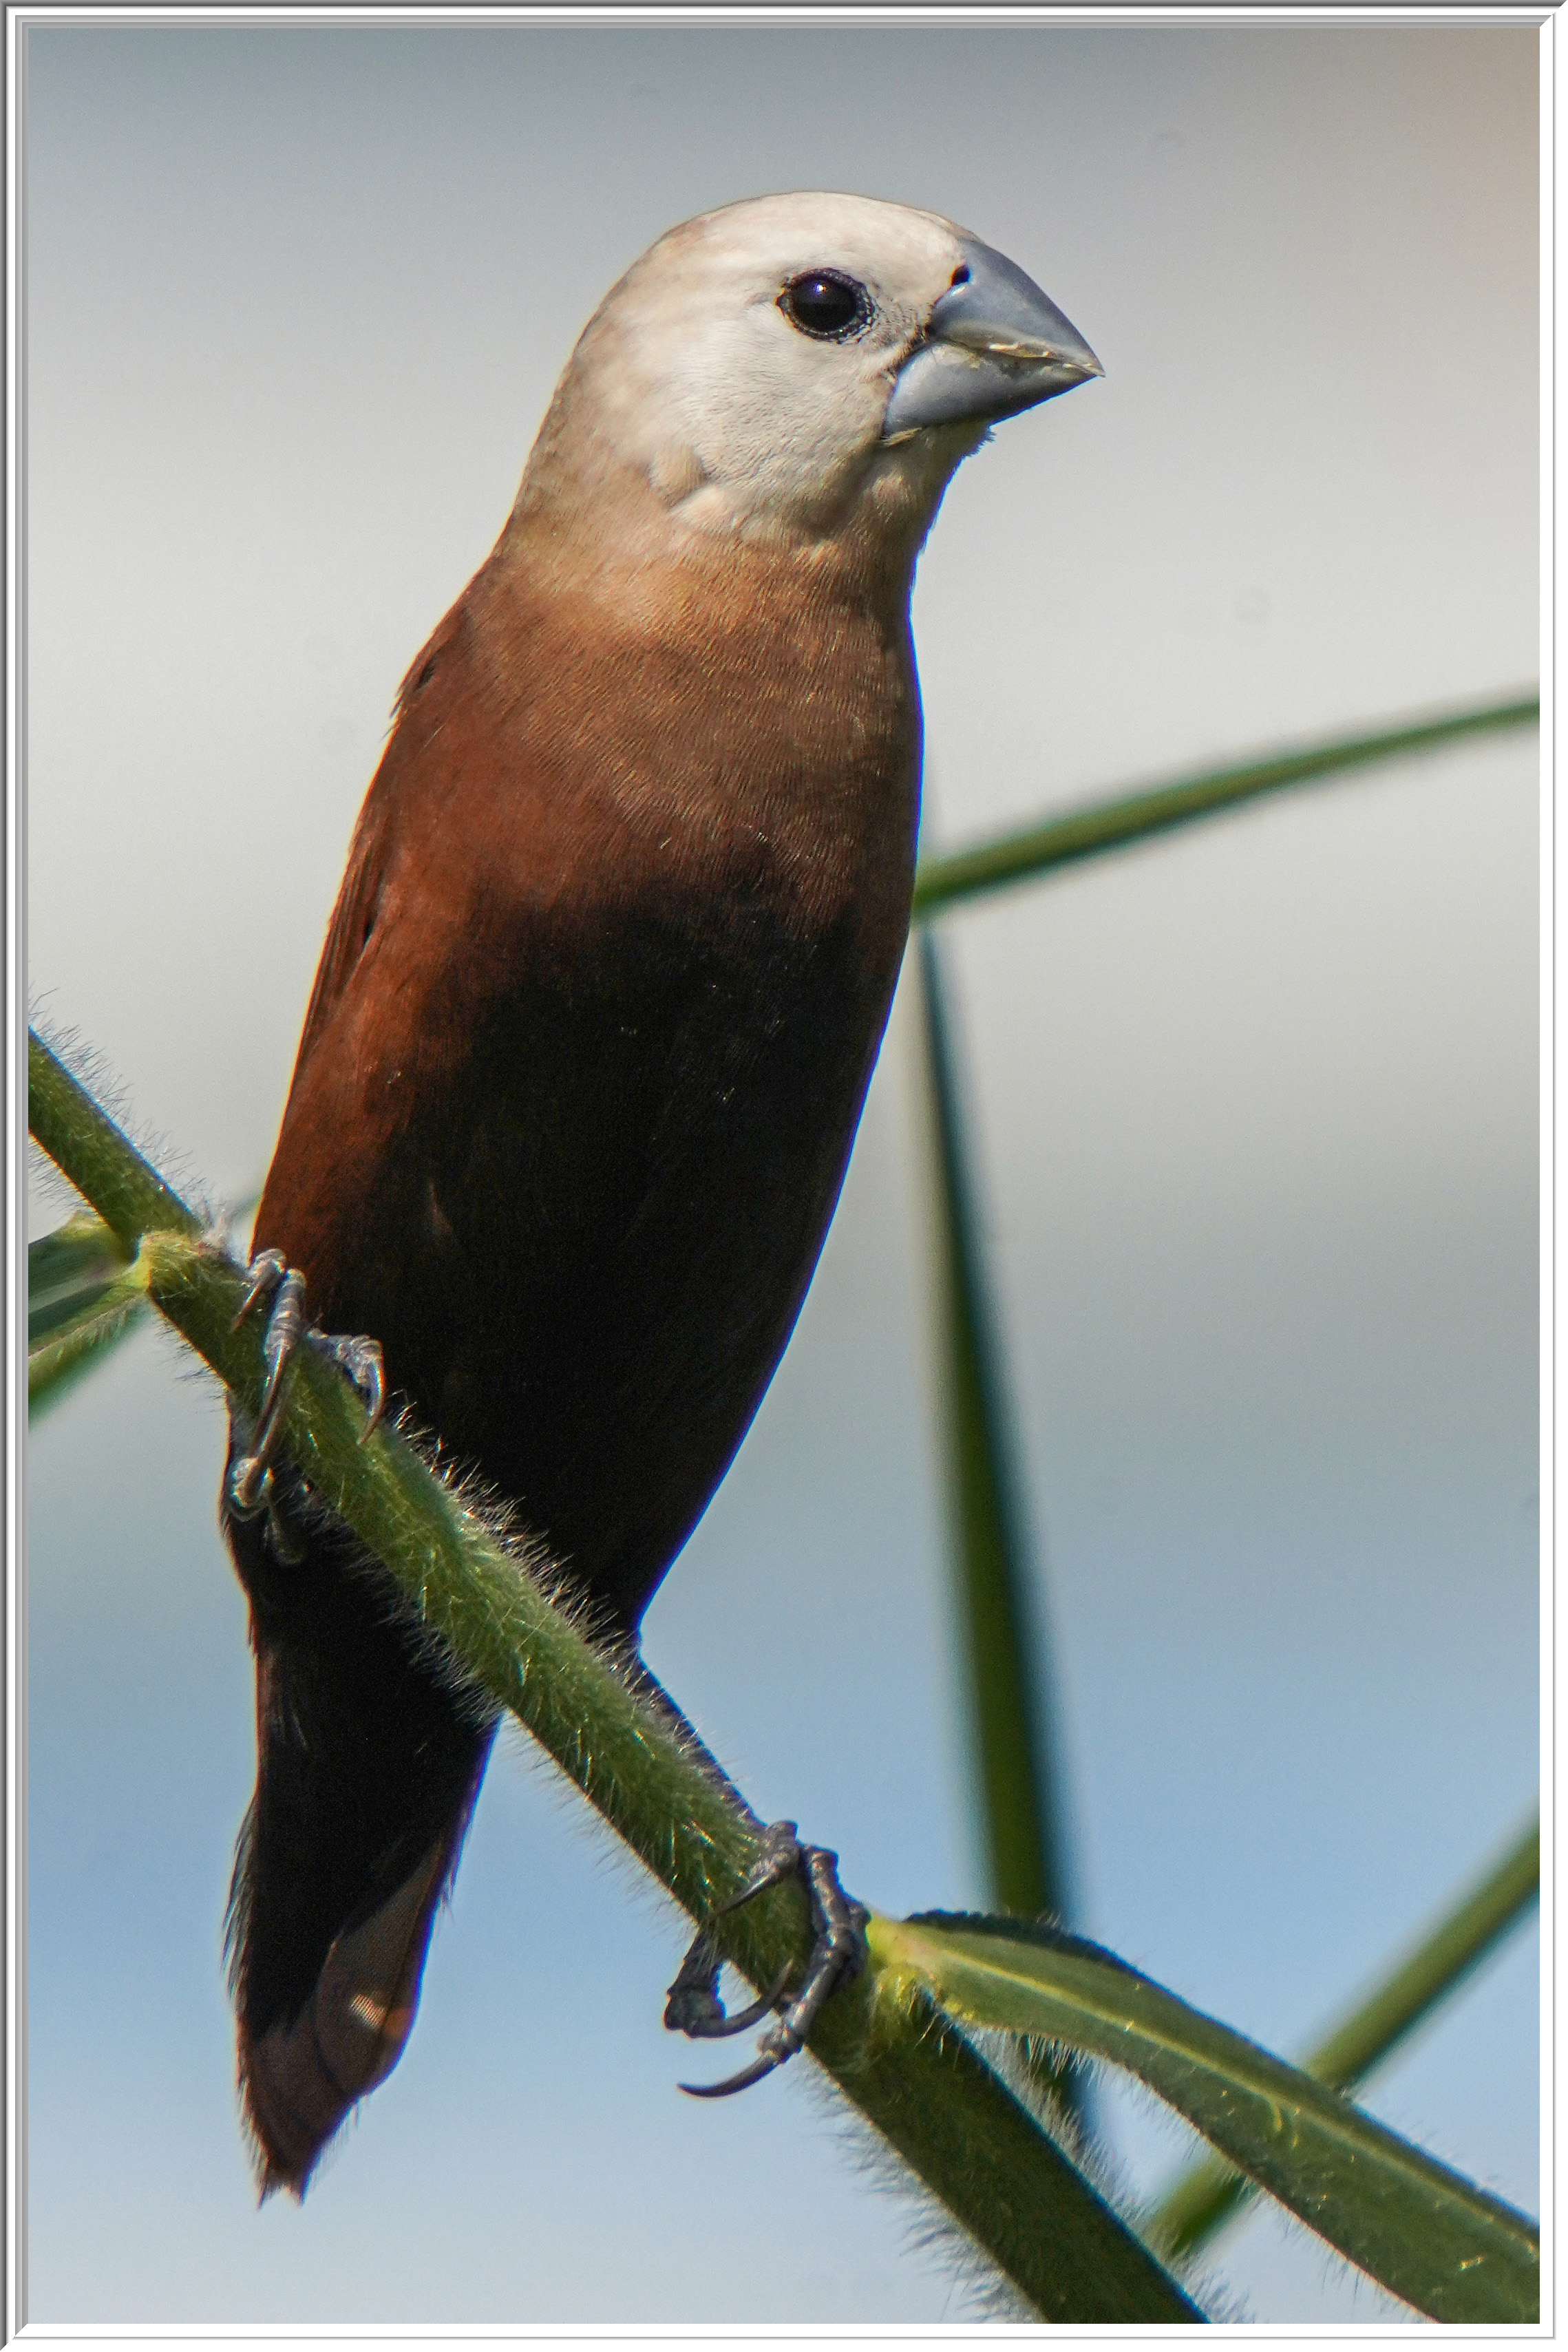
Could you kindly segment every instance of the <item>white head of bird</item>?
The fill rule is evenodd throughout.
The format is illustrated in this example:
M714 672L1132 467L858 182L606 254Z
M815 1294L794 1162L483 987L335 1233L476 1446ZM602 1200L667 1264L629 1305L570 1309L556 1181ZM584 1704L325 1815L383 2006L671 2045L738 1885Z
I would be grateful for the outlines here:
M953 470L995 422L1103 373L1083 338L1024 270L964 229L934 214L854 195L805 192L746 200L688 221L664 234L609 291L583 333L558 386L522 483L518 511L624 491L629 475L650 487L679 533L803 545L848 535L922 540Z

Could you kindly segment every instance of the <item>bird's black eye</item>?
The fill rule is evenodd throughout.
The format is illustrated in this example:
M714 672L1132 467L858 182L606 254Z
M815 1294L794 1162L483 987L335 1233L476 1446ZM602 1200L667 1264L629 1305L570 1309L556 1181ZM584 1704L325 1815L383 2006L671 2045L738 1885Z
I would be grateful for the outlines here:
M859 281L831 268L807 271L786 283L779 297L779 307L796 328L814 338L846 341L868 324L872 308L868 290Z

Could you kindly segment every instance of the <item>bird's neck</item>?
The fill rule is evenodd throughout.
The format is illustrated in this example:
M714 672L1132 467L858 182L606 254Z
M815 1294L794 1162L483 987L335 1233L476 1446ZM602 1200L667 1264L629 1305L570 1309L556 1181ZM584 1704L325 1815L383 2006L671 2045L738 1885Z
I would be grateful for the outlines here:
M915 435L890 447L879 445L847 460L833 477L790 499L766 494L754 484L713 478L691 451L671 446L652 467L628 464L592 434L569 436L552 432L548 418L532 452L500 546L556 547L578 579L596 569L677 566L710 580L792 570L817 583L817 593L876 605L891 616L906 613L917 560L952 474L984 435L966 425Z

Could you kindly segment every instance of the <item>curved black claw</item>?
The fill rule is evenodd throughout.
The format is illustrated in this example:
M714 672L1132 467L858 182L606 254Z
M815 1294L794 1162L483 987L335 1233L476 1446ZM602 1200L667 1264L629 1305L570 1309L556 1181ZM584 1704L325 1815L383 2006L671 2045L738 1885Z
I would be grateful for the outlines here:
M304 1335L309 1343L339 1365L364 1402L368 1418L358 1443L363 1444L382 1420L387 1408L384 1359L379 1342L363 1336L352 1337L322 1334L310 1328Z
M755 2061L741 2072L712 2085L679 2084L690 2095L707 2098L727 2096L752 2085L800 2050L824 2005L834 1991L858 1973L865 1959L867 1910L846 1895L838 1879L837 1853L801 1843L795 1822L778 1822L768 1829L763 1853L740 1891L715 1916L733 1911L770 1887L795 1875L804 1882L810 1906L815 1938L800 1989L762 2040ZM668 1993L665 2026L696 2038L714 2038L748 2029L779 2002L788 1970L773 1990L731 2018L726 2016L718 1994L719 1959L707 1927L699 1932Z
M228 1480L228 1505L240 1517L250 1517L265 1508L272 1517L273 1481L269 1465L279 1430L288 1369L301 1340L339 1364L367 1406L368 1420L360 1443L367 1439L384 1413L386 1400L383 1350L374 1339L323 1334L305 1321L305 1276L289 1267L281 1252L270 1249L261 1252L249 1265L247 1292L230 1327L237 1331L260 1300L271 1300L262 1348L268 1376L249 1450L234 1462Z
M288 1271L286 1262L281 1253L271 1249L261 1252L247 1267L248 1286L246 1296L231 1322L230 1330L237 1332L258 1303L277 1289Z
M696 2098L710 2099L729 2096L752 2085L763 2078L801 2045L797 2042L788 2048L774 2052L770 2046L773 2036L764 2037L763 2053L749 2066L732 2076L713 2084L681 2083L677 2086L683 2092Z
M721 1958L705 1934L698 1935L668 1993L664 2020L665 2028L695 2039L720 2039L744 2032L761 2022L776 2005L789 1979L789 1968L783 1970L772 1990L732 2015L725 2011L718 1989Z

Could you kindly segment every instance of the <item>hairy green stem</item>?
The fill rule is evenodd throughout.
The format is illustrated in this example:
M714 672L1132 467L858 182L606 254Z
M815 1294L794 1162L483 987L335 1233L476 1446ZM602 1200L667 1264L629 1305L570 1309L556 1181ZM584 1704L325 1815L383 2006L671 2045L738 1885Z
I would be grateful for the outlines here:
M348 1384L310 1349L300 1350L289 1379L282 1442L317 1496L345 1519L386 1569L401 1595L482 1689L517 1716L692 1917L701 1921L742 1883L759 1849L753 1824L547 1589L548 1565L525 1541L510 1538L480 1500L449 1489L402 1435L383 1426L364 1441L364 1412ZM927 2004L883 2000L870 1967L834 1997L811 2036L810 2052L1042 2317L1070 2323L1184 2324L1203 2315L967 2042ZM237 1267L199 1240L196 1222L40 1041L29 1039L30 1118L35 1135L129 1246L138 1215L151 1297L233 1391L255 1410L263 1386L260 1339L253 1322L231 1328L245 1284ZM810 1939L804 1896L792 1885L712 1922L715 1946L761 1989L803 1960Z
M924 857L917 873L913 907L917 919L931 916L953 903L1154 835L1274 791L1319 781L1355 768L1441 748L1464 738L1539 723L1539 695L1531 695L1316 744L1289 754L1246 762L1090 804L970 848Z
M196 1237L201 1223L31 1028L28 1034L29 1128L34 1138L89 1202L131 1257L142 1235L151 1231L169 1231Z

